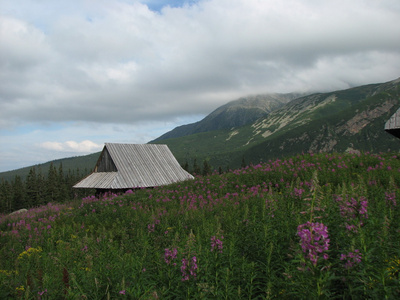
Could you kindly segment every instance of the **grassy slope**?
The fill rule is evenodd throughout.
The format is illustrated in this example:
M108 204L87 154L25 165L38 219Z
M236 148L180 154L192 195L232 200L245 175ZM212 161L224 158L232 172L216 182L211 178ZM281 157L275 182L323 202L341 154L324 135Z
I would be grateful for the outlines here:
M267 299L320 298L358 299L373 298L394 298L399 294L400 254L400 205L398 201L400 178L400 160L396 156L325 154L299 156L239 170L219 176L199 177L194 180L149 190L139 190L121 197L109 196L99 199L92 197L63 205L50 205L30 210L27 214L0 218L0 297L35 299L41 294L50 299L104 298L165 299ZM298 234L303 229L311 229L312 236L310 241ZM317 248L321 252L309 252L310 245Z

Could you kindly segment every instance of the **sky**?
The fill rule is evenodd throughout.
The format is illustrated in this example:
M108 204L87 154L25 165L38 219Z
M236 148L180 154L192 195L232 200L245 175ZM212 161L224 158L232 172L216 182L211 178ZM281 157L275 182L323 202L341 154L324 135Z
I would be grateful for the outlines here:
M365 84L386 82L400 77L400 0L204 0L192 1L132 0L0 0L0 172L45 162L55 159L93 153L101 150L105 142L128 143L146 143L178 126L198 121L223 104L247 95L294 92L331 91Z

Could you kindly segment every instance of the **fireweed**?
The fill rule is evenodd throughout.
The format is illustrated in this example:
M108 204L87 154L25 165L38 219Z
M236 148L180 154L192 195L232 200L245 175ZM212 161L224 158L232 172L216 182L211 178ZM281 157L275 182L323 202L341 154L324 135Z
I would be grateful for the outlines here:
M217 236L212 236L214 237L211 237L211 252L215 251L213 250L218 250L220 254L221 253L223 252L223 244L222 240L225 238L222 236L219 238L215 237Z
M322 223L313 223L309 222L299 225L297 229L297 233L300 238L300 242L302 250L305 254L305 258L307 259L315 266L317 265L320 254L324 260L329 258L328 254L326 253L329 249L329 243L330 241L328 233L328 228Z
M172 251L168 248L165 249L164 259L165 261L168 265L177 258L177 254L178 252L177 248L173 248ZM176 266L176 263L171 264L175 266Z
M385 197L386 205L389 207L395 207L397 206L396 197L396 193L394 192L388 193L390 192L385 192Z
M353 251L355 252L350 252L347 254L341 254L340 260L345 261L346 261L344 267L347 269L351 269L352 267L361 263L362 256L359 250L357 249Z
M358 197L349 197L349 194L344 197L337 195L335 197L335 201L339 204L340 214L346 221L345 226L348 231L357 232L357 228L365 225L364 221L368 218L368 201L364 196Z
M190 277L195 278L196 278L197 274L196 271L198 267L197 264L197 259L195 249L195 236L192 231L191 231L188 239L185 246L185 250L183 254L181 269L182 275L182 281L186 281L190 279Z
M197 274L196 271L198 267L197 264L197 260L196 256L193 256L189 262L189 259L183 258L182 261L181 271L182 273L182 281L186 281L190 279L190 277L195 278L196 278Z

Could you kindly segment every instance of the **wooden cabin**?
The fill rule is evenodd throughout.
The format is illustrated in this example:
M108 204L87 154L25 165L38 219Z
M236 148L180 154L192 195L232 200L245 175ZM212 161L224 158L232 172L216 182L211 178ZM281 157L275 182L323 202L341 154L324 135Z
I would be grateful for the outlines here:
M167 145L155 144L128 144L106 143L97 162L93 172L74 186L74 188L96 189L98 193L104 193L109 191L116 192L122 192L130 189L154 187L192 179L195 178L183 169L173 155Z
M384 130L389 133L393 135L398 138L400 138L400 107L396 112L396 113L391 116L391 117L385 124Z

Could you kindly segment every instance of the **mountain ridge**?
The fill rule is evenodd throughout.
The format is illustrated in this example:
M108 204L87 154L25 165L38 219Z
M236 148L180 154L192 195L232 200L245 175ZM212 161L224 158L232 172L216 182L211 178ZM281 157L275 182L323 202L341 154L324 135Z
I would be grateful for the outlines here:
M269 114L271 112L289 102L303 94L293 93L282 94L275 93L271 94L262 94L244 97L229 102L219 107L212 112L200 121L193 123L179 126L155 139L149 143L158 142L165 139L181 137L197 133L243 126Z
M384 124L399 107L400 89L400 80L396 79L385 83L373 84L325 93L316 93L298 98L251 124L238 128L216 131L189 136L185 138L177 138L162 141L170 146L171 150L179 159L190 161L191 155L199 160L206 160L215 167L228 164L233 167L239 167L244 157L248 163L256 163L280 156L292 155L303 152L342 151L352 148L358 151L368 151L377 152L398 149L398 140L384 131Z
M164 138L169 132L150 142L167 144L177 159L182 164L206 161L216 169L221 166L225 168L231 167L235 168L240 166L244 159L249 163L256 163L273 158L292 155L303 152L321 152L368 151L375 152L392 150L399 151L399 140L384 131L384 124L396 111L400 105L400 78L384 83L371 84L325 93L315 93L289 99L282 105L275 102L275 106L262 112L262 117L255 118L251 105L248 105L251 117L246 125L240 126L229 126L229 110L233 116L234 122L245 122L236 117L242 113L234 106L241 108L243 103L250 102L257 103L256 96L249 100L244 97L230 102L216 109L202 120L198 122L181 126L183 131L189 129L186 133L197 129L192 125L201 123L196 132L175 137ZM66 158L71 164L76 159L76 165L81 169L92 169L98 156L97 152L84 157ZM0 173L0 178L5 178L6 172L9 179L15 174L21 175L22 169L28 174L30 166L17 170ZM225 118L222 126L218 127L218 116ZM65 171L67 167L62 159L56 161L62 163ZM257 113L262 109L258 106ZM295 94L279 94L283 95L297 95ZM218 128L210 130L206 128Z

